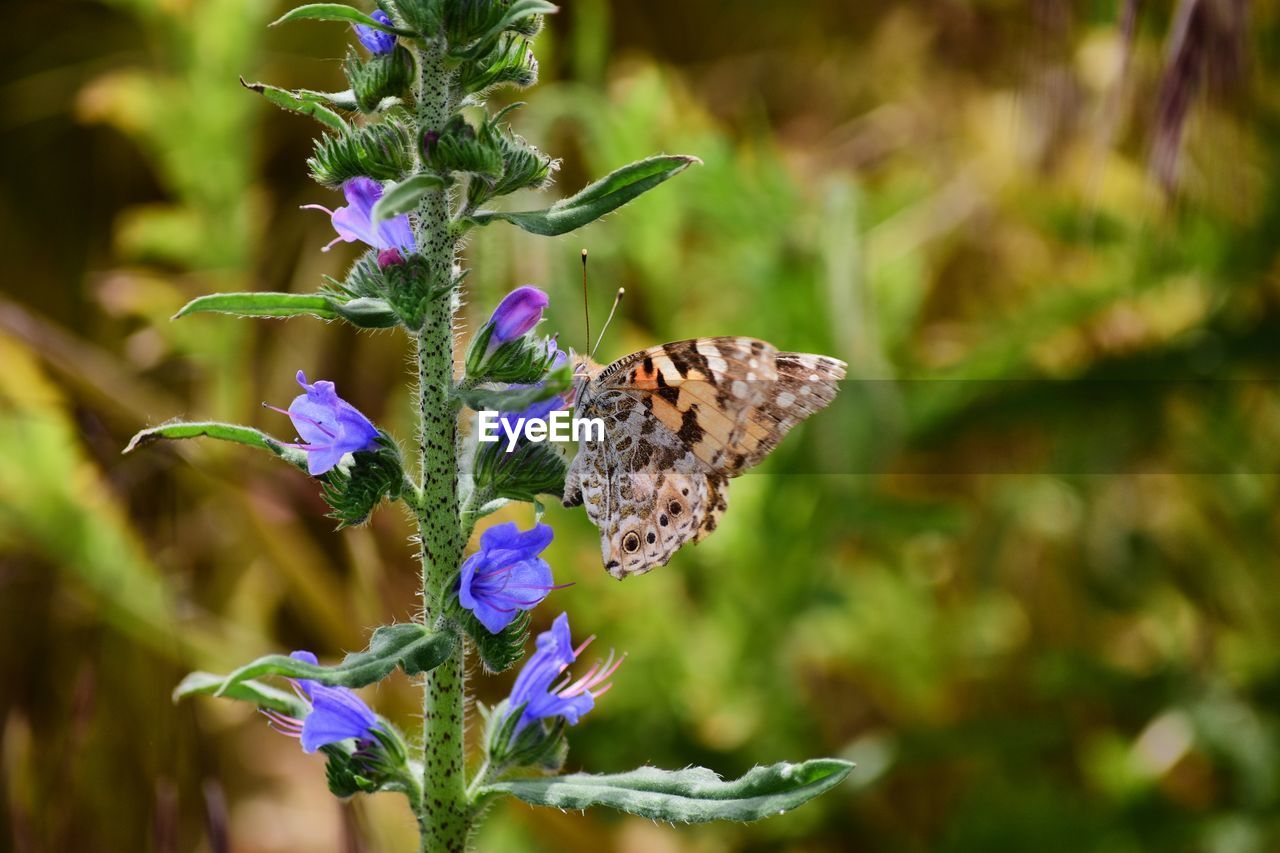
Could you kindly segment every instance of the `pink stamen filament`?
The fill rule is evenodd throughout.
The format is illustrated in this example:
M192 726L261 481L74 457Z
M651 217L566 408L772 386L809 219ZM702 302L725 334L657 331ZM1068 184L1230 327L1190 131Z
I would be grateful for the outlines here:
M303 726L303 722L273 710L263 710L262 712L268 719L273 728L288 736L295 737L300 737Z
M335 214L335 212L319 204L302 205L300 209L307 210L319 210L327 214L332 218ZM340 235L320 249L323 252L327 252L337 243L343 241L344 238Z
M563 698L570 698L584 692L592 692L593 697L596 693L592 690L611 677L625 659L625 655L615 660L612 651L609 657L602 665L598 660L577 682L557 692Z
M338 437L321 423L307 416L292 413L286 410L271 405L264 402L262 405L266 408L287 416L292 420L296 419L314 426L331 439Z
M323 451L331 449L332 445L323 445L303 443L283 443L279 446L307 451Z
M550 591L562 589L572 586L573 582L556 585L519 585L509 584L502 588L505 590L531 590Z

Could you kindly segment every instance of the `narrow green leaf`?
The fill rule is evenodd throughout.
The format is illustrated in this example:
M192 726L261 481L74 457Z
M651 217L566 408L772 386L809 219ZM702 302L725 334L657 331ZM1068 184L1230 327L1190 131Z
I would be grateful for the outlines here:
M276 26L283 23L299 20L342 21L359 24L394 34L412 37L417 35L410 31L400 29L381 23L367 14L347 5L335 3L318 3L296 7L272 22L269 26Z
M285 110L309 116L336 131L348 130L347 122L339 115L322 102L322 95L300 91L296 92L259 82L249 83L242 76L239 81L247 89L260 93L271 103Z
M443 189L446 184L441 177L428 173L419 173L408 178L385 190L380 199L376 202L372 211L372 220L375 225L390 218L413 210L427 193Z
M122 453L128 453L160 439L182 439L200 437L208 437L267 450L292 460L291 450L259 430L249 427L218 422L189 422L177 421L140 431L130 441Z
M298 718L306 716L307 708L300 698L291 692L284 691L256 681L243 681L219 694L228 698L248 702ZM174 690L172 696L174 702L195 695L215 695L223 687L224 679L211 673L197 671L188 674Z
M544 236L556 236L570 232L602 217L686 169L692 164L701 162L698 158L684 155L661 155L633 163L616 171L547 209L523 212L477 211L468 218L472 224L486 225L495 220L507 221L528 232Z
M510 780L487 785L480 794L508 793L529 804L575 810L601 805L660 821L693 823L717 820L752 821L789 811L842 782L854 766L850 762L833 759L818 759L796 764L782 763L753 769L737 780L725 781L708 769L695 767L673 772L646 767L626 773L606 775L577 774L555 777Z
M326 684L359 687L379 681L399 665L410 675L416 675L434 668L444 662L452 652L456 643L456 636L451 632L433 632L421 624L408 623L380 627L374 631L367 650L347 655L341 663L333 666L315 666L284 655L268 655L239 668L222 680L214 695L227 695L238 685L263 675L277 675L295 678L304 678Z
M400 317L386 300L372 297L359 297L343 303L334 303L334 309L338 315L348 322L360 328L380 329L393 327L400 323Z
M480 388L460 388L455 393L467 406L476 411L487 410L494 410L502 412L519 412L538 402L564 392L569 386L571 378L571 369L567 363L556 370L548 373L545 379L537 383L520 388L504 388L500 389Z
M197 313L210 312L231 314L246 317L265 317L284 318L308 315L328 320L339 317L335 303L328 297L321 294L304 294L269 292L243 292L239 293L218 293L203 295L192 300L174 315L174 319Z

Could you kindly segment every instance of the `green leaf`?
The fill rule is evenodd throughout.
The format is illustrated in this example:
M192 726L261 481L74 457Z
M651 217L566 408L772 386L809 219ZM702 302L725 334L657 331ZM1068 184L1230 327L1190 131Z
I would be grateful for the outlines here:
M426 173L418 173L386 189L380 199L376 202L372 211L372 220L375 225L393 217L415 209L422 197L431 192L444 189L445 181L437 175Z
M360 328L389 328L399 324L399 316L386 300L372 297L359 297L345 300L324 294L305 294L262 292L210 294L196 298L182 308L173 319L196 313L224 313L244 317L288 318L298 316L311 316L324 320L342 319Z
M490 52L484 56L461 64L457 72L457 84L463 93L479 93L509 85L525 89L537 82L538 65L528 38L507 33Z
M381 432L376 449L354 452L352 465L347 468L336 466L321 476L323 497L333 510L328 516L339 521L339 528L363 524L383 499L397 500L403 493L406 481L399 447L387 434Z
M442 664L454 650L457 640L456 634L448 631L435 632L416 622L379 627L374 631L367 650L347 655L340 664L332 666L315 666L284 655L267 655L239 668L220 681L213 691L216 696L229 696L240 685L259 676L274 675L313 680L324 684L359 687L380 681L399 665L409 675L421 674Z
M553 495L558 498L563 494L567 467L564 455L550 442L530 442L521 438L514 449L508 453L506 440L479 443L475 457L473 475L477 488L486 499L502 498L533 503L539 495Z
M337 189L349 178L366 177L381 181L400 179L414 167L413 134L401 121L385 120L380 123L352 129L336 134L326 134L316 141L314 154L307 162L313 178L319 183Z
M479 34L475 42L463 49L456 49L450 53L457 59L476 59L489 53L505 31L522 29L524 20L539 15L555 13L559 8L546 0L514 0L497 19L493 20L487 31Z
M196 671L186 676L174 690L172 696L174 702L193 695L222 695L228 698L248 702L295 717L304 717L308 711L304 702L294 694L251 680L241 682L219 693L225 679L210 673Z
M521 388L490 389L486 388L460 388L455 393L467 406L476 411L489 410L504 412L519 412L538 402L564 392L569 386L572 374L570 367L567 363L556 370L548 373L543 381Z
M342 21L359 24L390 33L412 37L417 35L410 31L403 30L381 23L367 14L347 5L334 3L320 3L301 6L291 10L272 22L269 26L276 26L280 24L298 20Z
M410 52L400 45L396 45L390 53L373 55L364 60L355 48L349 46L344 65L344 71L359 109L365 113L376 113L389 98L397 103L402 102L408 93L413 73L413 62Z
M442 604L471 639L477 656L487 673L500 673L514 666L524 655L529 633L531 617L528 611L520 612L515 619L497 634L491 633L472 612L461 606L456 595L452 595Z
M321 294L303 294L272 292L241 292L237 293L217 293L200 296L189 302L172 317L176 319L196 313L223 313L246 317L261 317L284 318L299 316L312 316L327 320L337 319L338 315L337 306L331 298Z
M400 323L400 317L386 300L372 297L359 297L343 303L335 303L335 310L340 317L355 326L370 329L392 328Z
M260 93L271 103L286 110L311 117L334 130L343 131L348 129L348 124L342 117L323 103L324 96L313 93L292 91L260 82L250 83L241 77L241 85L247 89Z
M544 236L556 236L570 232L602 217L686 169L692 164L701 162L698 158L684 155L661 155L633 163L616 171L547 209L522 212L478 211L469 217L471 224L486 225L495 220L507 221L528 232Z
M601 805L660 821L693 823L717 820L752 821L789 811L841 783L853 768L852 763L834 759L818 759L796 764L782 763L753 769L737 780L725 781L708 769L695 767L673 772L646 767L626 773L606 775L578 774L555 777L510 780L487 785L480 794L508 793L529 804L575 810Z

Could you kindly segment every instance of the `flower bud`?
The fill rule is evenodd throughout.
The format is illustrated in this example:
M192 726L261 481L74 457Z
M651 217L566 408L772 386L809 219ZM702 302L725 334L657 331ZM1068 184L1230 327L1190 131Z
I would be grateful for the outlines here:
M377 263L380 269L384 270L391 266L401 265L405 262L404 258L398 248L393 247L380 251L377 257Z
M515 289L504 298L494 311L489 321L493 329L488 346L492 349L524 335L533 329L542 318L544 310L549 303L549 299L546 293L535 287L527 285Z

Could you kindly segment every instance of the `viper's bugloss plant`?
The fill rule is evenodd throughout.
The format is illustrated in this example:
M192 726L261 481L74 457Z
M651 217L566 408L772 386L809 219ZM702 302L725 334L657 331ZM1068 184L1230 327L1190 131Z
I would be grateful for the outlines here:
M465 656L473 653L488 673L511 668L525 655L532 610L558 588L543 554L554 533L538 519L528 531L508 522L483 531L476 553L464 555L476 522L510 501L537 503L538 495L563 492L566 462L547 444L521 442L512 448L460 441L459 421L463 408L497 410L506 418L542 417L565 404L571 373L554 337L537 334L549 297L533 285L513 289L472 338L457 376L454 346L463 277L457 251L469 230L503 222L537 235L558 236L595 221L697 162L692 156L663 155L632 163L547 208L515 212L489 206L517 190L544 187L559 164L511 131L505 110L489 115L486 96L497 88L532 85L538 72L530 43L554 6L544 0L379 0L372 14L331 2L297 7L277 21L325 20L349 23L368 56L352 47L343 65L350 89L330 93L245 84L280 107L316 119L323 128L308 166L320 185L343 192L347 204L327 212L340 240L368 246L346 275L315 294L237 293L200 296L177 315L206 311L273 317L309 315L365 328L400 329L414 346L416 465L406 465L396 441L338 395L332 382L296 377L304 391L285 410L300 441L283 441L249 427L213 422L173 422L139 433L130 448L154 439L208 436L265 449L316 478L339 526L362 523L384 501L400 502L416 521L421 565L421 619L374 629L367 649L326 667L307 652L267 655L224 677L193 672L174 696L208 693L257 704L277 729L299 737L303 750L325 754L328 786L339 797L383 791L403 794L417 817L423 851L462 851L490 802L508 794L532 804L573 810L601 804L663 821L753 820L791 809L842 781L851 765L830 759L760 767L728 783L700 768L557 776L566 755L565 726L576 724L606 690L621 659L612 655L573 676L569 670L590 641L573 647L564 613L539 637L507 700L487 710L480 766L467 772ZM407 738L350 690L379 681L398 668L422 680L423 724ZM266 675L292 679L293 695L256 679Z

